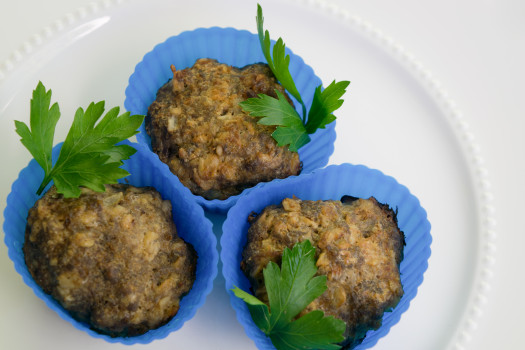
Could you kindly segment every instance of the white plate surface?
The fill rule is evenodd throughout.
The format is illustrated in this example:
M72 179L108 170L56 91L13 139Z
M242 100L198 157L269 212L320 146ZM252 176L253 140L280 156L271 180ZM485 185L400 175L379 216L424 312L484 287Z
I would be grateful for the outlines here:
M339 110L336 130L338 135L330 164L349 163L368 165L394 177L420 199L432 225L432 253L425 279L409 309L386 337L380 340L374 349L448 349L462 343L462 336L470 332L468 325L476 322L476 312L484 292L484 275L487 271L487 245L490 238L490 221L485 218L489 208L485 175L467 128L442 91L420 65L400 47L358 18L317 7L306 2L269 0L262 2L267 26L273 38L282 36L288 46L311 66L326 85L333 80L352 80L344 106ZM125 88L136 63L156 44L183 31L200 27L228 26L255 31L255 2L235 0L187 2L183 5L163 0L154 0L147 2L130 1L122 4L102 2L63 22L63 27L54 29L10 71L0 75L0 142L2 171L0 175L0 209L2 213L11 184L30 158L14 131L14 119L28 122L30 93L39 80L53 90L53 100L59 102L62 114L55 137L56 142L63 139L78 105L85 107L92 101L106 100L106 106L123 105ZM76 330L52 312L23 284L6 255L6 249L3 244L0 249L2 331L12 348L70 349L128 349L121 344L109 344ZM219 273L212 293L203 308L181 330L146 346L151 349L256 349L236 321ZM221 217L215 217L216 234L220 235Z

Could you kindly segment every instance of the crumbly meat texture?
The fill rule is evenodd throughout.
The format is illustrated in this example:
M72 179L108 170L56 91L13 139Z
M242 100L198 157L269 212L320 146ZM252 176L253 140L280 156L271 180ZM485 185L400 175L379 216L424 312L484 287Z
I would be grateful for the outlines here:
M66 199L56 191L54 186L30 209L23 248L26 264L34 279L46 293L51 295L78 320L89 323L96 331L113 336L134 336L159 327L169 321L178 311L181 297L190 290L195 279L196 254L193 247L177 236L176 227L172 220L171 203L162 199L159 193L152 188L138 188L126 185L108 185L102 194L84 188L80 197Z
M187 187L195 194L208 199L225 199L259 183L299 174L301 166L298 154L278 145L271 135L276 127L257 124L258 118L250 116L241 109L238 103L262 93L276 97L275 88L286 95L282 86L278 84L267 64L253 64L240 69L209 59L198 59L193 67L177 71L172 67L174 74L172 79L158 90L156 100L150 105L146 119L146 129L151 138L152 149L180 180Z
M360 343L368 330L380 328L383 312L396 306L403 294L403 290L400 279L399 265L403 257L404 234L399 230L395 213L387 206L379 203L372 197L368 199L361 199L346 197L344 201L305 201L295 198L285 198L279 206L270 206L264 209L262 213L250 217L251 226L248 231L247 243L243 252L242 269L251 282L255 296L264 301L268 301L262 272L270 260L280 264L283 251L285 247L291 248L297 243L308 239L316 247L317 275L327 275L327 290L309 305L302 314L317 309L345 321L346 326L344 347L349 349Z

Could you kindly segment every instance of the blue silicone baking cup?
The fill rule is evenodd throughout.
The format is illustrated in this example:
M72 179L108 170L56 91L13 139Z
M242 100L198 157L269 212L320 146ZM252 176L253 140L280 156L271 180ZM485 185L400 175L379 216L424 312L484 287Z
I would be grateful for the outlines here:
M125 91L125 108L133 114L146 115L150 104L155 100L157 90L172 78L173 74L170 68L172 64L179 70L193 66L196 60L200 58L211 58L223 63L238 67L260 62L266 62L260 46L258 35L245 30L239 30L232 28L211 27L182 32L178 35L170 37L166 41L155 46L152 51L148 52L136 66L134 73L130 76L128 85ZM311 141L298 151L303 166L301 174L304 174L325 166L334 150L335 132L335 122L311 135ZM307 107L311 104L315 88L322 83L311 68L302 59L287 48L286 52L290 57L290 72ZM240 194L224 200L208 200L200 196L195 195L196 201L207 209L213 212L225 213L241 196L247 193L251 189L247 189ZM143 124L140 128L141 133L137 135L137 142L147 145L151 150L151 141ZM299 103L292 98L299 113L301 113Z
M230 291L236 286L246 291L250 291L250 284L240 268L243 250L246 243L249 224L247 219L251 212L260 213L267 205L280 204L283 199L295 196L303 200L339 200L344 194L361 198L375 197L380 203L387 204L397 212L398 225L405 235L406 243L404 250L404 258L400 266L401 280L404 290L404 294L399 303L392 311L384 314L382 325L379 329L369 331L362 343L353 349L358 350L368 349L389 332L390 328L398 322L402 314L407 310L412 299L416 296L418 287L421 285L431 252L430 247L432 240L430 233L430 225L425 211L421 206L419 200L393 178L373 169L360 165L343 164L329 166L323 169L316 170L310 174L273 181L262 188L257 186L248 194L239 199L229 211L223 226L223 234L220 241L221 251L222 270L225 280L225 286L230 296L231 303L236 312L237 318L244 328L246 333L255 343L259 349L270 350L275 349L270 340L254 323L245 303Z
M139 336L129 337L112 337L93 331L87 323L80 322L75 319L54 299L43 291L33 279L26 266L22 249L24 240L28 211L41 196L37 196L36 192L44 176L43 170L34 159L21 171L17 180L13 183L11 192L7 198L7 204L4 214L4 220L5 243L8 248L8 255L13 262L16 270L22 277L25 283L33 289L34 293L61 317L78 329L82 330L94 337L103 339L112 343L120 342L124 344L147 343L164 337L182 327L184 323L192 318L198 309L204 304L206 296L211 292L214 280L217 274L218 255L216 238L212 230L212 223L205 217L203 208L195 202L189 190L178 181L173 179L167 166L159 160L157 156L151 152L144 146L134 143L124 142L138 150L123 166L131 175L119 181L139 187L151 186L158 190L163 198L171 201L173 217L179 236L193 245L198 255L196 274L196 279L189 293L182 298L178 313L165 325ZM53 148L53 159L57 159L61 144Z

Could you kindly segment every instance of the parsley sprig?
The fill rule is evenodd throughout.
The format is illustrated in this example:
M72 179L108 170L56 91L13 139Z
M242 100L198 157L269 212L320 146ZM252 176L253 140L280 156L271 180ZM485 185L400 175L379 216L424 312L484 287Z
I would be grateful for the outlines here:
M283 94L276 90L277 98L272 97L261 93L256 97L248 99L240 103L244 111L255 117L260 117L259 123L265 125L276 125L276 130L271 134L280 146L289 145L289 149L295 152L310 141L310 137L317 129L324 128L336 119L332 113L340 107L344 102L341 98L344 94L350 82L346 81L337 82L334 80L325 90L320 84L315 90L312 103L308 112L305 104L297 88L289 70L290 56L285 53L285 45L281 37L276 41L272 52L270 36L268 30L264 31L263 26L264 20L261 7L258 3L256 20L259 39L263 53L272 72L281 84L302 106L302 118L288 102Z
M319 310L314 310L299 318L295 319L298 314L309 304L326 290L326 276L322 275L314 277L317 271L315 260L315 249L308 240L295 245L292 250L285 248L283 254L281 268L274 262L270 262L263 271L264 280L269 300L269 307L254 296L236 287L233 290L234 294L246 302L254 322L271 340L274 346L280 350L319 349L333 350L340 349L340 345L334 344L344 340L343 333L346 327L344 322L331 316L325 317L323 312Z
M51 106L51 90L47 90L40 81L33 92L30 107L30 127L19 121L15 121L16 132L20 135L22 144L26 147L43 169L45 176L36 194L41 194L47 185L53 180L58 192L67 197L77 197L81 194L80 186L101 192L105 190L105 184L111 184L130 174L120 167L125 159L129 159L136 151L132 146L116 144L136 134L138 128L145 117L138 115L131 116L129 112L119 115L119 108L115 107L109 110L101 120L97 123L104 112L104 101L90 104L85 111L81 107L76 111L73 122L60 151L59 157L53 166L52 159L52 152L55 129L60 116L59 106L56 102Z

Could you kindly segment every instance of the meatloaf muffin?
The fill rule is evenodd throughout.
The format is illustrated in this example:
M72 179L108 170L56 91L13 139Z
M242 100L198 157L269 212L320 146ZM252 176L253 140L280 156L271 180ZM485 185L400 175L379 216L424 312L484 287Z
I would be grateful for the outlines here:
M280 264L284 247L292 248L298 242L309 240L316 249L317 275L327 275L327 290L307 307L299 316L316 309L340 319L346 323L344 348L351 348L360 343L368 330L380 328L384 312L396 306L403 294L403 290L400 279L399 265L403 257L404 234L398 229L396 215L388 206L380 204L372 197L368 199L359 199L345 196L342 201L305 201L295 198L285 198L279 206L272 205L264 209L262 213L250 217L250 226L241 264L241 268L251 282L255 296L268 303L264 281L263 270L270 260Z
M206 199L225 199L259 183L298 174L301 166L298 154L278 145L271 135L276 127L257 124L257 118L250 116L241 109L239 103L258 94L265 94L276 97L275 89L285 93L266 64L255 64L240 68L229 66L210 59L198 59L193 67L177 71L172 65L173 78L158 90L156 100L150 105L146 119L146 130L151 138L152 149L180 180L187 187L196 195L200 195Z
M112 336L131 336L138 335L167 323L178 311L181 297L190 290L195 279L196 255L194 248L178 237L172 218L171 203L163 200L158 192L152 188L138 188L126 185L108 185L102 194L84 188L79 198L65 198L52 187L29 211L23 250L27 267L36 282L78 320L88 323L98 332Z

